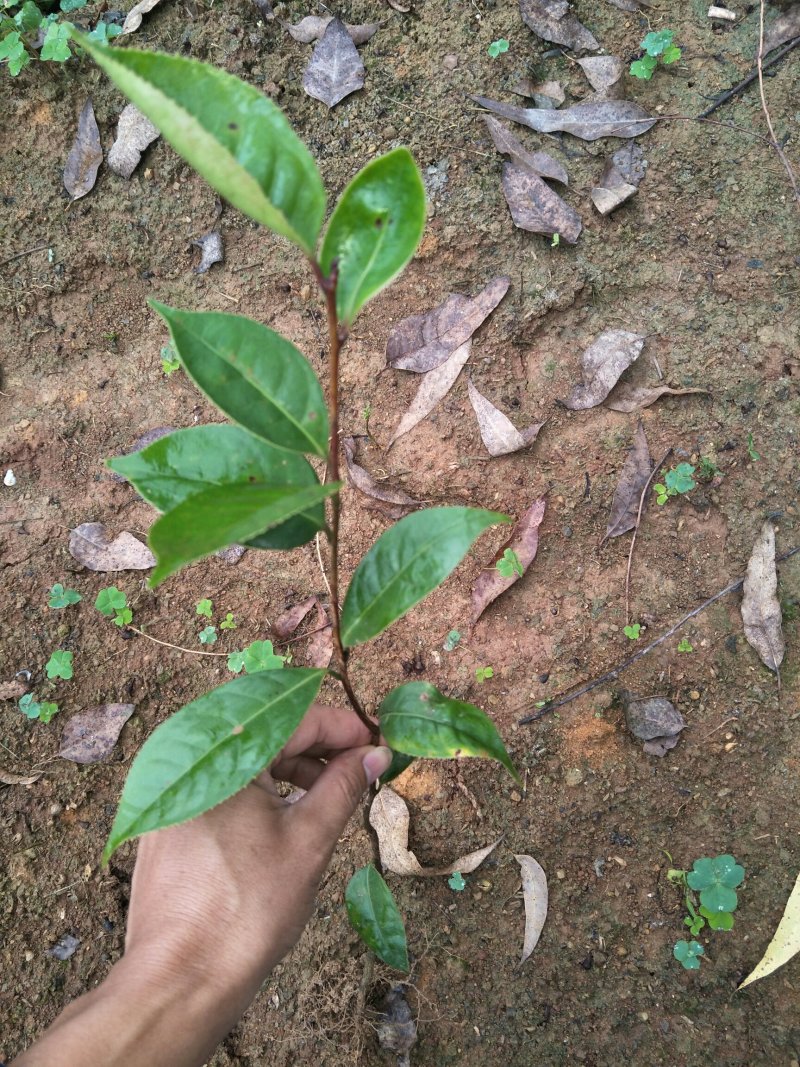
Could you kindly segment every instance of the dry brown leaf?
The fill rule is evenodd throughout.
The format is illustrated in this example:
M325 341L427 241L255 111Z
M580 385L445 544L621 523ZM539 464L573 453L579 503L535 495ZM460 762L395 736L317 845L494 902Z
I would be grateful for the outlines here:
M512 133L509 129L491 115L483 115L497 151L509 156L512 162L521 167L526 168L538 176L568 184L568 175L564 167L545 151L530 153Z
M570 11L570 4L565 0L520 0L520 10L523 21L535 34L544 40L569 47L576 50L588 50L600 48L599 43L593 35Z
M751 554L744 583L741 610L746 640L757 652L763 664L777 673L784 656L785 644L782 628L782 615L780 603L777 596L777 577L775 561L775 536L773 523L768 519L764 524Z
M795 956L800 950L800 875L798 875L775 933L760 961L739 986L740 990L755 981L768 976Z
M58 755L62 758L81 764L91 764L104 760L111 752L125 723L133 713L135 705L113 703L94 707L73 715L64 727Z
M584 382L574 387L564 404L570 410L585 410L598 405L606 398L623 372L637 360L644 345L645 336L622 330L610 330L601 334L584 352L581 361Z
M291 36L300 43L310 44L322 37L333 16L327 15L325 16L307 16L294 25L284 24ZM380 27L382 23L372 23L357 25L346 25L346 29L355 45L367 43L374 35Z
M332 628L329 622L327 612L321 604L317 601L317 617L313 634L311 636L306 652L306 658L309 666L319 669L326 669L333 655L333 647Z
M639 105L631 101L596 99L573 105L565 109L529 109L506 104L473 94L471 99L496 114L529 127L541 133L566 132L588 141L609 137L632 138L647 132L656 122L657 118L652 117Z
M24 682L18 679L14 679L7 682L0 682L0 701L17 699L22 696L27 692L27 687Z
M582 222L576 211L570 206L535 173L508 161L503 168L502 186L515 226L527 231L551 236L556 233L568 243L575 244L582 229Z
M405 996L405 986L400 984L391 988L384 1000L383 1009L377 1016L375 1024L379 1044L382 1050L393 1052L396 1056L397 1067L410 1067L411 1063L409 1054L417 1039L417 1026Z
M565 93L560 82L552 81L534 83L530 78L521 78L509 89L516 94L533 99L537 108L555 109L565 101Z
M522 964L530 957L540 938L547 915L548 905L548 889L545 871L533 857L526 855L514 855L521 868L522 887L525 909L525 929L523 947L520 963Z
M369 820L378 837L380 860L384 869L403 876L424 876L429 877L453 874L457 871L463 874L473 872L500 842L500 838L490 845L461 857L449 865L440 867L423 867L408 847L410 817L406 802L388 786L383 786L376 795L370 807Z
M307 94L332 108L349 95L363 87L365 69L357 50L344 24L337 18L333 18L315 47L303 77L303 87Z
M544 423L535 424L522 431L518 431L506 416L483 396L473 384L471 380L468 381L469 398L476 415L482 440L490 454L494 457L513 453L534 443Z
M604 402L604 406L617 412L628 413L648 407L665 395L681 396L685 395L698 394L708 395L708 390L698 388L674 389L664 385L654 387L636 386L625 383L620 383L612 391Z
M583 70L593 89L604 94L619 81L624 71L623 61L618 56L605 55L601 56L581 58L577 61Z
M379 485L369 473L355 461L355 439L351 437L344 437L342 443L349 479L351 483L361 492L370 497L393 506L386 512L390 517L396 519L401 517L410 510L419 507L420 503L401 490L396 490Z
M282 613L274 622L271 627L272 633L277 640L284 640L294 632L313 607L318 604L317 596L310 596Z
M38 772L28 775L21 775L8 771L0 766L0 783L11 786L16 785L29 786L42 777L43 772Z
M93 522L81 524L70 532L69 543L69 552L80 564L93 571L143 570L155 566L156 561L149 548L127 532L120 533L116 538L112 538L104 524Z
M641 7L651 7L649 0L606 0L619 9L627 12L634 13L638 12Z
M764 56L790 40L800 35L800 3L794 3L787 12L779 16L769 28L765 34L763 52Z
M440 306L427 314L411 316L403 320L392 332L387 343L387 361L392 368L424 373L437 368L468 340L503 299L510 285L510 277L499 276L492 279L478 295L472 299L453 294Z
M76 136L67 158L63 175L64 187L75 201L88 194L94 187L99 167L103 160L103 155L98 127L90 97L86 101L79 117Z
M128 13L123 24L121 35L129 34L138 30L141 24L143 15L150 12L161 0L140 0Z
M590 196L596 208L602 215L606 215L613 211L637 192L637 186L626 182L623 176L612 160L608 159L606 163L598 185L590 189Z
M110 169L119 176L129 179L140 161L143 151L156 139L160 136L159 130L132 104L128 104L120 114L116 139L109 152L107 162Z
M635 434L633 445L629 451L622 469L613 499L610 518L607 527L605 538L615 537L625 534L636 527L639 507L642 493L652 472L652 461L643 425L640 420Z
M546 499L542 497L537 499L520 517L515 524L510 536L496 552L491 562L479 575L474 585L471 596L472 626L476 623L486 608L498 597L519 580L521 576L515 573L505 578L497 569L496 565L508 548L516 554L524 574L537 555L539 540L539 528L543 520L546 508Z
M468 340L454 351L445 362L423 375L414 399L400 421L387 447L390 448L399 438L412 429L429 414L438 403L450 390L470 356L472 342Z
M624 181L638 188L646 173L648 165L641 147L636 141L629 140L615 151L611 156L611 160Z

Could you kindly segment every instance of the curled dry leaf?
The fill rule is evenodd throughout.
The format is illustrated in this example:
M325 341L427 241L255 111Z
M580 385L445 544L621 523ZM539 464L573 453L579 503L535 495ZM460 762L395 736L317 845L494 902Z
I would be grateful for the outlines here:
M125 723L133 713L135 705L113 703L91 708L72 716L64 727L58 755L62 758L81 764L91 764L104 760L111 752Z
M640 420L635 434L633 444L625 460L615 492L605 537L610 538L622 535L636 528L641 496L651 474L653 465L643 425Z
M312 43L322 37L333 16L327 15L325 16L307 16L295 25L285 24L287 30L294 39L301 43L307 44ZM346 29L354 44L359 45L368 42L374 35L380 27L379 23L356 25L346 25Z
M542 867L533 857L526 855L514 855L520 865L525 912L525 929L522 953L520 963L522 964L530 957L540 938L547 915L548 905L548 889L546 876Z
M608 137L632 138L647 132L656 122L641 106L631 101L596 99L577 104L565 109L530 109L506 104L473 94L471 99L494 113L543 133L565 132L587 141Z
M27 687L23 681L19 679L14 679L7 682L0 682L0 701L17 699L26 693Z
M564 167L545 151L529 152L513 134L510 130L491 115L483 115L495 147L501 154L508 155L513 163L520 167L531 171L538 176L568 184L568 175Z
M126 17L122 29L122 35L137 31L141 24L143 15L150 12L161 0L141 0L141 2L135 4Z
M337 18L333 18L326 27L323 35L315 47L303 77L303 86L307 94L332 108L349 95L363 87L365 69L355 46L344 24Z
M463 874L473 872L500 842L501 837L490 845L461 857L446 866L438 867L423 867L408 847L410 817L406 802L388 786L383 786L376 795L370 807L369 820L377 835L381 862L383 869L402 876L439 876L452 874L457 871Z
M76 136L67 158L63 175L64 187L75 201L88 194L95 184L99 167L103 160L103 155L98 127L90 97L85 103L79 117Z
M624 71L623 61L617 56L606 55L582 58L577 61L583 70L593 89L604 94L619 81Z
M680 396L694 394L708 395L708 390L698 388L674 389L664 385L653 387L634 386L626 383L620 383L612 391L603 403L606 407L617 412L628 413L643 409L651 405L664 395Z
M744 583L741 610L746 640L757 652L763 664L777 673L784 656L785 645L782 627L782 613L777 594L777 578L775 560L775 536L773 523L768 519L763 526L751 554Z
M6 785L12 786L14 785L29 786L36 782L42 776L43 772L38 772L28 775L22 775L11 772L0 766L0 783Z
M312 595L282 613L274 622L271 627L272 633L277 640L284 640L294 633L297 628L314 606L318 604L317 597Z
M643 750L646 754L662 757L671 749L677 745L680 733L686 726L684 718L667 698L659 697L639 698L626 690L622 695L627 727L636 738L643 741Z
M762 958L756 966L738 987L740 989L772 973L791 959L800 949L800 874L796 881L776 931Z
M490 281L476 297L470 299L453 294L441 305L429 313L411 316L403 320L392 332L387 343L387 362L392 368L424 373L438 367L448 359L454 351L466 342L503 299L510 285L510 277L498 276Z
M517 227L530 232L551 236L556 233L568 243L575 244L582 229L582 222L576 211L570 206L535 173L508 161L503 168L502 188L510 210L513 222Z
M511 87L511 91L518 95L532 98L537 108L554 109L561 105L565 99L565 93L561 83L552 80L538 83L534 83L530 78L521 78Z
M359 491L372 498L392 506L387 513L393 519L400 518L410 510L418 507L420 503L401 490L396 490L379 485L369 473L355 461L355 437L344 437L342 443L349 480Z
M217 231L212 231L191 242L193 246L198 247L201 251L201 261L194 269L195 274L205 274L214 264L224 262L224 246L221 234Z
M563 403L571 410L585 410L598 405L606 398L624 371L638 359L644 345L645 336L622 330L610 330L601 334L583 353L581 363L584 382L574 387L570 395Z
M101 523L92 522L81 524L70 532L69 543L69 552L77 561L91 571L145 570L155 566L156 561L149 548L128 532L120 533L116 538L112 538L106 526Z
M544 40L563 45L576 50L589 50L599 48L599 44L593 34L570 13L570 4L565 0L520 0L520 10L523 21L535 34Z
M120 115L116 140L109 151L107 163L110 169L119 176L129 179L140 161L143 151L156 139L160 136L159 130L132 104L127 104Z
M606 162L598 185L590 190L591 199L598 211L603 215L609 214L637 192L637 186L626 182L622 174L610 158Z
M310 639L306 654L307 661L309 666L319 669L326 669L333 655L333 646L332 629L325 609L317 600L317 616L313 633Z
M400 421L387 447L391 447L399 438L412 429L430 413L436 405L449 391L469 358L471 351L471 341L468 340L459 347L440 365L424 374L414 399Z
M534 443L544 423L535 424L522 431L518 431L504 414L487 400L477 389L469 379L468 382L469 398L476 415L482 440L490 454L494 457L513 453Z
M383 1010L377 1015L376 1024L378 1042L381 1048L395 1053L397 1057L397 1067L410 1067L409 1053L417 1038L417 1028L402 985L391 987L383 1002Z
M519 580L520 575L515 572L509 577L504 577L497 569L496 564L509 549L515 553L524 574L537 555L539 540L539 528L543 520L546 508L546 501L543 497L537 499L518 519L508 540L500 547L489 565L479 575L473 588L471 597L472 623L474 625L488 605Z

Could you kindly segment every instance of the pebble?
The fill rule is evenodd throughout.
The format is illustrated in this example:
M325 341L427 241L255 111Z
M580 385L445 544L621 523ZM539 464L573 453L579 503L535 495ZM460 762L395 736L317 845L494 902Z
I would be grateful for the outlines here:
M571 538L573 534L573 530L571 526L567 525L563 527L562 533L565 538Z
M522 799L521 795L516 791L511 791L510 798L513 803L520 803Z
M442 65L445 70L452 71L456 69L459 61L457 55L453 54L447 54L442 61Z
M307 301L310 297L311 293L311 288L309 284L304 284L301 288L299 293L300 297L303 301Z
M564 880L566 876L566 871L563 869L558 869L556 872L556 877L560 880Z
M696 690L692 690L689 695L691 700L698 700L700 697L700 693Z
M570 768L566 773L564 777L565 784L569 786L576 786L581 784L584 778L583 771L579 768Z

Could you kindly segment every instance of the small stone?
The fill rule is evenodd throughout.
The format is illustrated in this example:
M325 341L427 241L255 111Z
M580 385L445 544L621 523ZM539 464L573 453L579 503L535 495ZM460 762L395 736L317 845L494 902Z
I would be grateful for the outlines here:
M556 872L556 876L558 880L564 880L566 876L566 871L563 869L558 869Z
M303 301L307 301L310 297L311 293L311 288L309 284L304 284L301 288L299 293L300 297Z
M581 784L584 778L583 771L579 768L570 768L566 773L564 777L565 784L569 786L577 786Z
M521 795L516 791L511 791L510 798L513 803L520 803L522 799Z
M6 472L3 479L3 484L7 487L11 487L16 486L17 480L12 469L9 468Z
M452 71L458 67L459 60L457 55L453 54L448 54L443 58L442 65L445 70Z
M700 696L700 695L699 691L695 690L693 690L689 692L690 699L695 700L699 700Z
M618 956L623 957L627 955L627 949L623 946L618 946L616 952Z
M568 539L572 537L573 533L573 530L571 526L565 525L562 530L563 536Z
M26 950L24 954L24 958L26 962L30 962L34 959L34 954L31 950Z

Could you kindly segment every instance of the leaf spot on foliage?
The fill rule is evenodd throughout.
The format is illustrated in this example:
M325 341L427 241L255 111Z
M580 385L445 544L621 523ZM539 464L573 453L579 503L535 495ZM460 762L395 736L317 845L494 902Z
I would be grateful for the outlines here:
M232 735L238 735L244 732L244 727L242 724L238 724L231 731Z

